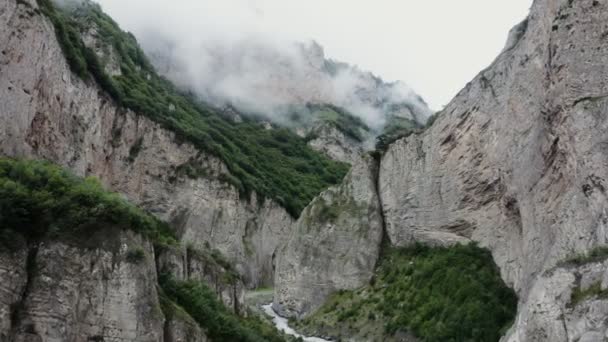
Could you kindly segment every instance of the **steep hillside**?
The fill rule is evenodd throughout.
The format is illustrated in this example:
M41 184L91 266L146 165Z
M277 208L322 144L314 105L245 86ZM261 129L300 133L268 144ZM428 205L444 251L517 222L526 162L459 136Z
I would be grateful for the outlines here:
M232 177L226 177L227 181L245 194L255 191L260 195L275 199L296 218L306 204L325 187L339 182L347 169L346 165L334 162L311 150L302 139L286 130L269 130L243 116L240 122L229 121L220 111L179 92L171 83L158 76L133 37L120 29L114 21L102 12L98 5L85 1L80 4L56 8L50 0L40 0L42 12L53 21L59 42L73 72L85 80L93 78L103 90L107 92L117 104L151 118L201 150L217 157L226 165Z
M45 162L22 161L2 158L0 162L0 237L0 340L5 341L158 341L173 342L182 341L181 336L188 336L188 341L203 341L217 336L220 329L224 340L255 341L286 341L264 321L242 318L224 307L209 286L232 288L234 295L239 276L222 280L222 284L209 282L206 278L208 274L227 273L227 269L210 261L199 261L204 267L190 272L189 280L175 278L165 272L159 284L156 266L158 252L179 246L167 225L133 206L116 194L105 192L94 178L81 179L58 167ZM182 302L175 290L183 287L195 287L199 293L195 302ZM207 317L201 317L196 301L205 303ZM223 300L234 301L234 297Z

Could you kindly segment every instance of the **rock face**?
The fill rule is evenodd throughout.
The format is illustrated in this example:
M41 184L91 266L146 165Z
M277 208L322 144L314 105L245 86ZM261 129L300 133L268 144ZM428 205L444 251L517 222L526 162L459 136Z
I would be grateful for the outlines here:
M21 248L16 252L4 250L0 253L2 276L2 291L0 295L1 330L0 335L2 341L157 341L163 341L163 315L161 311L156 290L157 283L152 246L140 237L130 233L117 231L105 231L78 241L78 247L73 247L71 243L46 241L34 246ZM143 250L145 257L140 260L128 260L129 251L136 248Z
M278 257L275 285L274 310L284 316L303 316L318 308L330 294L339 289L354 289L364 285L371 279L379 253L383 226L380 205L376 190L376 161L367 155L354 165L341 186L332 188L324 192L309 205L296 223L292 235Z
M515 326L504 342L529 341L605 341L608 330L608 261L593 262L577 267L566 265L549 270L538 277L528 296L527 304L521 309Z
M217 253L207 251L195 250L191 248L175 247L176 248L168 247L160 251L157 257L157 267L159 274L168 274L178 281L191 280L198 281L206 284L215 291L227 308L240 315L246 315L246 309L244 304L245 298L245 288L241 280L233 270L227 268L229 264Z
M287 236L293 220L286 211L272 201L241 197L236 189L217 179L228 170L218 159L202 153L189 144L180 143L172 133L143 117L116 107L96 86L84 82L71 73L55 37L54 29L49 21L35 10L38 6L34 0L7 0L0 3L0 100L0 155L45 158L69 168L78 175L99 177L110 189L123 193L131 201L173 224L178 229L183 241L197 245L207 242L224 253L244 276L247 286L270 285L273 278L272 258L277 248ZM206 177L189 178L187 170L205 170Z
M460 241L474 240L491 250L505 280L516 289L520 298L519 315L507 341L590 341L600 335L606 337L605 322L597 317L608 317L608 310L601 300L570 312L558 313L577 274L588 274L586 268L555 271L551 277L541 275L567 256L608 242L606 189L608 177L608 130L608 87L607 38L608 3L601 1L536 0L528 19L513 30L507 47L488 69L481 72L445 109L431 128L422 134L409 137L394 144L382 159L380 173L380 192L389 240L395 245L408 245L415 241L433 244L448 244Z
M316 137L309 141L308 145L315 150L323 153L332 159L348 163L352 165L355 164L361 160L361 156L364 152L364 143L355 140L341 131L332 124L327 124L321 123L312 128L312 134Z

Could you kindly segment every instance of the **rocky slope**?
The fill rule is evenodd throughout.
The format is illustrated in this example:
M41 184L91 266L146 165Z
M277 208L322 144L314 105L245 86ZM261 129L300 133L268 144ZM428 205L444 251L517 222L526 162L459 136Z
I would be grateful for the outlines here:
M110 188L126 195L130 200L176 226L184 242L204 247L205 241L226 255L244 276L248 286L269 285L273 278L272 258L277 248L287 235L292 219L286 211L272 201L258 201L255 193L249 198L242 198L236 189L217 179L228 173L225 167L218 159L202 153L191 145L179 141L173 133L162 128L148 119L117 107L98 87L83 81L71 73L50 22L38 11L35 0L21 1L9 0L0 3L0 27L7 28L0 31L0 113L0 154L10 156L44 158L68 167L78 175L97 176ZM192 178L183 171L189 168L204 169L208 177Z
M579 266L545 273L566 257L607 243L606 216L607 152L606 115L608 87L605 76L608 70L606 62L608 5L605 1L576 1L536 0L528 19L513 30L507 47L488 69L481 72L445 109L432 127L423 134L411 136L392 145L381 161L380 188L388 237L394 245L409 245L415 241L432 244L445 244L473 240L490 249L506 281L516 289L520 298L520 314L505 341L596 341L598 336L607 336L607 300L592 296L578 305L569 306L571 294L579 278L601 277L602 272Z
M324 302L328 295L339 289L354 289L364 285L371 279L379 255L383 232L383 226L380 203L376 190L377 168L374 158L367 156L354 165L341 186L329 189L323 193L308 206L296 223L291 236L278 257L275 284L274 308L279 314L287 316L300 316L315 310Z

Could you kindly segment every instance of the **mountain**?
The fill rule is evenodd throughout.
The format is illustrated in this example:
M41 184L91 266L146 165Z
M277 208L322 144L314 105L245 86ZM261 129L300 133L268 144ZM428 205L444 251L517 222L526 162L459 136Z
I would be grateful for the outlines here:
M0 341L289 341L246 305L245 291L274 286L273 308L309 333L338 339L402 341L602 341L608 329L606 208L606 63L608 4L601 1L535 0L528 19L514 28L502 53L458 94L450 104L423 126L406 118L386 125L376 150L364 143L379 133L344 103L305 101L309 88L285 91L287 106L280 109L294 124L290 127L266 114L248 112L233 102L220 104L158 74L132 34L125 33L93 3L60 8L47 0L7 0L0 2L0 286ZM317 57L324 78L342 68L355 69ZM384 95L374 93L387 84L370 79L372 103ZM319 57L318 48L303 47ZM278 82L289 89L290 79Z
M294 123L286 113L286 109L309 104L327 104L344 108L376 131L380 131L392 117L403 118L423 125L432 113L423 99L402 82L387 83L380 78L349 64L327 59L322 46L313 41L306 43L290 43L269 42L261 38L251 37L236 44L220 42L207 42L194 51L191 43L183 43L174 38L159 38L158 34L141 34L143 48L151 58L151 62L161 74L179 86L220 107L231 105L243 112L259 115L279 124L290 125Z

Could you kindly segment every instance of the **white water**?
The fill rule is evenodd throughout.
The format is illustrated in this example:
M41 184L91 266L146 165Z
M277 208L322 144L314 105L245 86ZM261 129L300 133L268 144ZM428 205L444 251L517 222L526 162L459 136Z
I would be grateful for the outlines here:
M265 313L272 317L272 320L277 329L289 335L293 336L297 338L300 337L306 342L332 342L321 338L313 337L307 337L299 334L293 329L288 326L288 320L280 316L276 313L272 307L272 303L262 306Z

